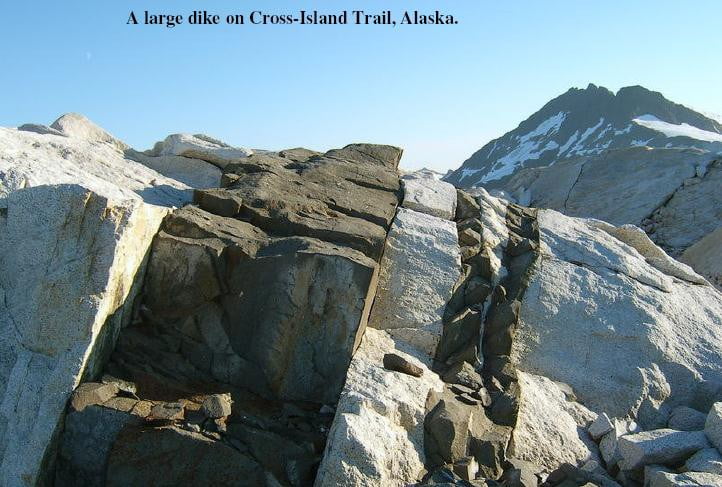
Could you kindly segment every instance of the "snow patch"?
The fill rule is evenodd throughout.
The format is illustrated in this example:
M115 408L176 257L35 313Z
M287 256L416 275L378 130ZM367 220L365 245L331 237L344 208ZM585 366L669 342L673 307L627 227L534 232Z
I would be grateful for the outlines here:
M483 177L479 182L481 183L499 179L512 173L518 165L528 160L538 159L543 152L556 149L560 146L554 141L548 141L542 148L541 145L543 141L534 139L553 134L557 132L566 118L568 112L560 112L541 123L532 131L516 138L519 142L517 147L512 151L506 155L498 159L492 166L492 170Z
M558 155L560 155L569 149L576 141L579 135L579 131L577 130L570 137L565 144L563 144L559 150Z
M586 139L600 128L604 122L604 118L600 118L599 122L594 126L590 127L583 133L578 141L575 145L569 152L566 156L570 156L573 154L581 154L584 149L583 144Z
M647 114L631 120L636 124L662 133L668 137L686 137L708 142L722 142L722 134L703 130L686 123L678 124L674 124L661 120L651 114Z
M615 136L617 136L629 133L631 130L633 125L632 124L628 124L624 129L620 130L615 130Z

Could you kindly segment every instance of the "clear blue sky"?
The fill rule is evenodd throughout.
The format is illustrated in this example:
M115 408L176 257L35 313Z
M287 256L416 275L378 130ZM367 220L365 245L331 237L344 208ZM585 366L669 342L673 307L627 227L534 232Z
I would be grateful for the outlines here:
M204 132L233 144L268 149L302 146L322 150L360 141L400 145L406 149L403 167L454 168L485 143L511 129L551 98L573 86L584 87L591 82L613 89L638 83L698 110L722 114L722 20L722 1L645 1L589 2L583 1L383 0L111 0L4 1L0 34L0 126L14 126L26 122L49 123L65 111L80 112L140 150L173 132ZM397 16L407 8L425 11L440 9L458 16L457 26L338 27L278 26L182 26L173 28L124 24L130 10L186 14L197 8L225 14L263 10L270 13L296 12L300 9L330 11L391 9Z

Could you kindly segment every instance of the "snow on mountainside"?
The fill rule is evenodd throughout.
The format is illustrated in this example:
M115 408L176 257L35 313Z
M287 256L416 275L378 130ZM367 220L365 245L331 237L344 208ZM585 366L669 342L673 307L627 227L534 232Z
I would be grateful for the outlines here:
M722 123L664 98L661 94L638 86L622 88L615 94L605 88L591 84L585 89L572 89L551 101L512 131L490 142L474 154L458 169L445 176L445 180L461 187L485 186L498 187L513 174L523 168L545 166L570 157L596 155L611 149L641 146L672 148L695 148L712 152L722 152Z

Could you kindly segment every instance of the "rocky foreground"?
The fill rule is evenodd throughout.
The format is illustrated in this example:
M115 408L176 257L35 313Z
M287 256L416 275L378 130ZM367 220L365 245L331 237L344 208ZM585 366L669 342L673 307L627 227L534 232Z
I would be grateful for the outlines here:
M0 130L0 485L137 485L404 486L408 485L623 486L722 485L722 294L694 269L670 257L640 229L518 205L476 189L474 196L424 174L399 174L400 148L359 143L322 154L304 149L269 152L233 147L204 135L171 135L148 152L137 152L79 115L65 115L49 127L34 125Z

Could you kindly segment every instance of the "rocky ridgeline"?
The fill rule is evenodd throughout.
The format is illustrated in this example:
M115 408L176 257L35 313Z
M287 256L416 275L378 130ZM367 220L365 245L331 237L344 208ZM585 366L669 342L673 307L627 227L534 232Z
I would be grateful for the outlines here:
M556 210L570 216L599 219L616 225L633 224L643 229L653 241L670 255L688 264L722 290L722 231L719 227L722 216L722 161L719 156L695 149L637 147L606 152L600 155L578 157L557 162L550 166L520 170L501 186L511 199L525 205Z
M400 148L357 144L323 154L303 149L269 152L237 148L203 135L171 135L146 153L135 151L79 115L64 115L50 127L32 125L0 132L0 485L137 485L404 486L408 485L609 486L722 485L722 295L702 277L657 247L642 230L514 204L478 189L471 195L422 173L399 176Z

